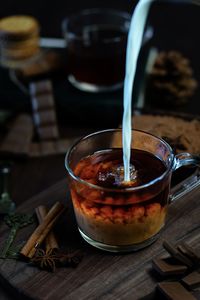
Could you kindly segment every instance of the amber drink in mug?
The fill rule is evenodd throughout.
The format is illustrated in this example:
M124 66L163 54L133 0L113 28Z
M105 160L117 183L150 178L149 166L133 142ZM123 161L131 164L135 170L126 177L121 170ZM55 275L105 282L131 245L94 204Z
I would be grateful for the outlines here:
M195 157L187 153L175 155L169 145L163 140L153 135L146 132L136 130L132 130L131 160L130 171L130 175L131 179L129 183L124 182L124 177L122 139L122 132L120 129L97 132L87 136L78 141L67 153L65 161L75 215L80 233L87 242L96 247L105 250L113 252L122 252L138 250L150 244L155 241L165 224L170 193L170 186L172 171L186 164L196 163Z
M81 90L91 92L110 91L122 88L125 74L125 63L127 36L130 23L130 15L124 12L106 9L86 9L88 10L83 10L63 20L62 27L63 34L65 39L68 58L68 78L72 85Z

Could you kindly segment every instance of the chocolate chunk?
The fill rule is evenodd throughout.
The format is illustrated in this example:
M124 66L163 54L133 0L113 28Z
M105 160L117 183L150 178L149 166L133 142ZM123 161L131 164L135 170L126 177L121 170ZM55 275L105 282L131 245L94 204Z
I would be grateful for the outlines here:
M68 139L60 139L56 141L55 144L56 149L57 153L66 153L68 148L71 144L70 140Z
M38 157L42 156L40 154L40 151L41 153L39 143L31 143L30 145L29 152L29 156L32 157Z
M38 135L41 140L51 140L58 139L59 135L56 113L53 94L51 81L47 80L45 81L41 81L33 83L30 84L30 90L33 113L33 116L34 124L37 130Z
M52 85L50 80L45 80L41 81L35 82L30 83L29 88L31 97L32 96L34 96L42 94L51 93L52 91Z
M166 241L164 241L163 244L163 246L168 252L170 254L176 259L180 262L189 267L192 267L193 265L193 263L189 258L182 254L170 243Z
M53 141L48 141L46 142L41 142L40 144L40 148L41 156L51 155L56 154L55 142Z
M42 140L46 140L57 139L59 136L58 129L56 125L50 125L48 126L39 127L38 129L38 133L40 137Z
M60 140L50 141L45 141L38 143L31 143L30 147L29 156L32 157L41 157L51 155L61 154L66 153L68 148L70 145L70 141L67 139L58 139Z
M34 112L33 115L34 124L37 126L41 126L49 124L55 124L56 122L56 115L54 110L53 109L49 109L44 111L38 112Z
M159 258L153 259L153 266L157 272L158 272L163 276L174 275L178 275L183 274L187 271L188 267L182 264L178 264L170 257L167 258Z
M166 299L175 300L196 300L196 298L188 291L178 282L162 282L157 285L157 286L160 291L166 298Z
M40 95L32 97L31 102L32 100L32 107L33 111L43 110L47 108L51 108L54 107L54 102L53 95L51 94L43 94L45 95Z
M200 287L200 273L199 273L195 271L191 273L182 279L182 281L188 288L193 289Z
M190 259L196 264L200 264L200 255L191 247L187 244L183 242L177 246L177 248L182 254L186 256Z

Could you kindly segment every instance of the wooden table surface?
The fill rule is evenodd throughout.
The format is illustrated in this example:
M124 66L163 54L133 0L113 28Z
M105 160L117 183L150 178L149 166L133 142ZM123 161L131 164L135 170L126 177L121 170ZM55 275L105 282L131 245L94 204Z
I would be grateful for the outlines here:
M10 182L12 193L12 197L15 202L18 206L25 201L34 195L42 191L58 181L64 177L66 173L64 167L64 156L60 155L60 156L51 157L39 159L35 159L22 163L15 163L12 168L11 179L11 184ZM13 299L14 300L13 296L9 297L8 292L2 289L2 284L0 284L0 300L9 300Z
M200 205L199 201L200 195L200 188L170 206L169 217L165 228L159 240L151 246L141 251L135 253L124 255L111 255L107 253L101 252L90 246L86 246L86 257L80 265L80 273L78 279L76 276L76 271L70 271L70 284L69 299L97 299L97 294L99 299L138 299L152 291L152 287L156 284L155 278L151 277L151 258L166 252L162 247L162 241L169 238L172 243L183 240L188 242L195 247L200 248ZM38 159L34 159L21 163L17 162L13 165L11 177L12 196L18 207L21 207L26 210L30 210L38 203L42 201L48 203L56 200L58 190L62 198L65 193L65 187L63 183L66 173L64 166L64 155ZM8 290L1 276L1 281L0 300L10 300L21 299L9 294ZM54 299L52 300L68 299L67 293L64 298L54 296L59 294L59 283L56 294L48 296L48 288L47 291L47 297L41 298L36 296L32 299ZM25 288L34 291L35 283L33 277L28 284L26 281ZM84 129L73 134L72 136L83 135ZM51 285L51 276L44 275ZM84 271L84 268L88 268L91 264L97 267L92 267ZM60 280L65 280L63 275L60 273ZM18 266L13 269L18 272ZM42 290L38 286L38 293ZM37 195L39 193L44 191L44 193ZM85 132L91 131L86 129ZM58 181L58 185L54 184Z
M66 173L64 165L64 161L65 155L50 156L41 158L29 159L23 162L14 162L11 169L10 183L10 187L12 198L18 207L24 202L28 200L28 199L50 187L65 177ZM81 136L93 131L95 129L87 128L69 128L62 130L62 133L70 139L73 143L73 140L78 138ZM13 295L10 297L7 290L5 292L4 285L0 282L0 300L14 300Z

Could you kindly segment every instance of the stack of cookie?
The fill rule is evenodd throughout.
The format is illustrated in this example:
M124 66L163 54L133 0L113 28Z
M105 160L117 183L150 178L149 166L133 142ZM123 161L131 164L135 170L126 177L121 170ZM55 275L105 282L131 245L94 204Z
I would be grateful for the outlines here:
M23 62L39 53L39 32L40 30L39 25L36 19L30 16L22 15L18 15L14 16L11 16L0 19L0 61L3 66L10 67L14 67L19 66Z

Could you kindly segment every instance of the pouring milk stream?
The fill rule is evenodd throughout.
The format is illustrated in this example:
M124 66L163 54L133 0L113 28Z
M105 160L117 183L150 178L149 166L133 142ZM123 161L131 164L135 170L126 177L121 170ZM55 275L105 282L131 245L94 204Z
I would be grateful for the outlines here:
M131 145L131 128L132 130L131 121L131 116L132 104L131 106L132 98L132 91L136 70L138 57L142 43L143 36L147 18L149 10L151 5L155 0L140 0L135 8L134 13L132 17L129 31L128 38L126 57L126 71L124 85L124 109L122 126L123 138L123 153L124 175L124 182L130 182L131 178L130 177L130 167Z

